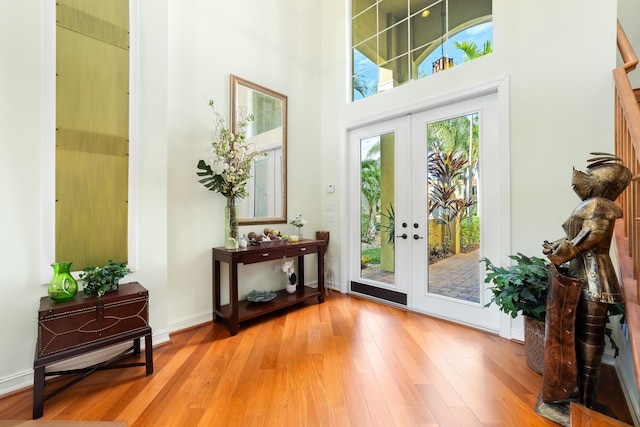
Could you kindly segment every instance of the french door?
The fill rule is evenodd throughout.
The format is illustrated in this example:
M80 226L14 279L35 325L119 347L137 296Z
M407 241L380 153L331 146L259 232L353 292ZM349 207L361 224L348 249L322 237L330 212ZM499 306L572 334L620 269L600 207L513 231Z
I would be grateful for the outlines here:
M503 211L505 188L508 195L508 170L499 133L498 94L491 93L352 130L350 134L350 225L350 292L405 306L409 309L492 331L499 331L499 310L484 307L490 297L484 278L482 258L500 259L501 227L509 227Z

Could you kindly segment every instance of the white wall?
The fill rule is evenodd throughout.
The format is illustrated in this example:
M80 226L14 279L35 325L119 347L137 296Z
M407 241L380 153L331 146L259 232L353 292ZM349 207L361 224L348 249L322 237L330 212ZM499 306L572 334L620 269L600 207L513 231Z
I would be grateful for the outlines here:
M320 185L320 142L318 46L320 37L318 25L319 2L290 0L232 1L191 0L170 2L169 18L168 150L169 162L168 170L169 220L169 300L168 309L172 329L211 318L211 247L224 245L223 228L224 197L209 191L197 182L196 167L199 158L208 159L213 117L207 101L213 99L218 109L228 117L230 101L230 73L288 96L288 216L292 218L301 213L308 222L304 232L310 238L320 227L318 192ZM267 265L239 266L241 297L254 289L278 288L284 278L274 270L275 262ZM264 225L241 226L241 233L263 230ZM287 224L279 224L272 227L291 233L295 227ZM222 298L225 303L228 297L227 289L223 287ZM315 271L310 262L307 271Z
M0 155L0 255L4 265L0 288L0 338L3 343L0 353L0 382L8 384L21 383L15 379L31 368L30 359L34 353L38 301L41 295L46 295L46 287L40 280L40 265L42 261L42 248L41 163L50 160L42 159L40 146L41 136L42 59L41 55L42 33L40 13L41 7L38 1L20 2L1 0L0 5L0 50L2 57L0 68Z

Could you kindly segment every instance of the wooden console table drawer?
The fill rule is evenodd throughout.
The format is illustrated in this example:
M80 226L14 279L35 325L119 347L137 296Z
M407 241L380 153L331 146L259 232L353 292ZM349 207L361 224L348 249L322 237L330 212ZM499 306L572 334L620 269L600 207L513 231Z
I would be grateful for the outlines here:
M248 264L262 262L270 260L282 259L285 255L285 250L283 249L261 248L261 250L257 252L251 252L244 255L242 261L243 264Z
M231 335L236 335L241 322L258 317L277 310L304 302L309 299L316 298L320 304L324 301L324 266L323 249L325 242L321 240L302 240L295 243L289 242L272 247L261 247L251 246L243 249L229 250L222 248L212 248L213 274L213 323L221 319L227 322ZM238 300L238 264L250 264L285 258L283 257L297 257L297 266L296 273L298 278L296 294L288 294L283 290L278 291L275 299L265 303L253 303ZM304 286L304 255L317 254L317 265L318 289ZM221 289L220 274L221 262L227 263L229 267L229 304L221 307L220 300Z
M316 251L316 247L310 244L306 244L302 243L304 244L291 247L287 247L285 250L285 257L292 257L303 256L309 253L312 253Z

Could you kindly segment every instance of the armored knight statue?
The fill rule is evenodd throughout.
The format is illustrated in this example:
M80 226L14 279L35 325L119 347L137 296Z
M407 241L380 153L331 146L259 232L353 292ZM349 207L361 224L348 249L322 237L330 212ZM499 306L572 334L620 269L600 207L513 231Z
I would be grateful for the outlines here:
M541 409L544 403L559 404L577 401L590 409L595 405L599 382L601 361L604 350L605 329L607 320L607 304L623 303L623 294L609 254L615 221L622 216L622 210L614 202L631 181L632 175L628 168L621 164L621 159L607 153L591 153L595 158L590 159L586 173L573 169L572 188L582 201L573 211L563 225L566 236L553 242L543 241L543 252L551 262L547 304L543 384L536 412L546 416Z

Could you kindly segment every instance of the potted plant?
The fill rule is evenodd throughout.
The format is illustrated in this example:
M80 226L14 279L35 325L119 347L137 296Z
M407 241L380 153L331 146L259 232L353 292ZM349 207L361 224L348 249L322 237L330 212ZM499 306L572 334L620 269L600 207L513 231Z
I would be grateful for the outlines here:
M486 257L479 261L485 263L485 269L490 272L486 275L485 283L494 283L489 289L493 292L493 297L486 306L495 303L504 312L515 318L520 313L525 316L525 352L527 365L536 372L542 373L544 364L545 325L549 264L547 260L536 257L528 257L520 253L509 256L516 263L506 268L496 266ZM621 324L625 322L623 304L608 304L607 309L607 317L622 315L620 320ZM614 352L614 357L619 356L619 348L613 338L611 328L606 328L605 333Z
M485 283L494 283L490 289L494 295L487 306L494 302L504 313L510 314L513 319L519 314L525 315L525 352L527 365L536 372L542 373L544 362L544 335L549 263L544 259L536 257L528 257L520 253L508 257L516 262L506 268L494 265L489 259L483 257L480 261L485 263L485 268L488 272L485 279Z
M100 297L107 292L117 290L120 279L131 272L126 263L127 262L115 263L110 259L105 266L99 267L87 267L79 274L79 278L83 281L83 291L84 297L96 296Z

